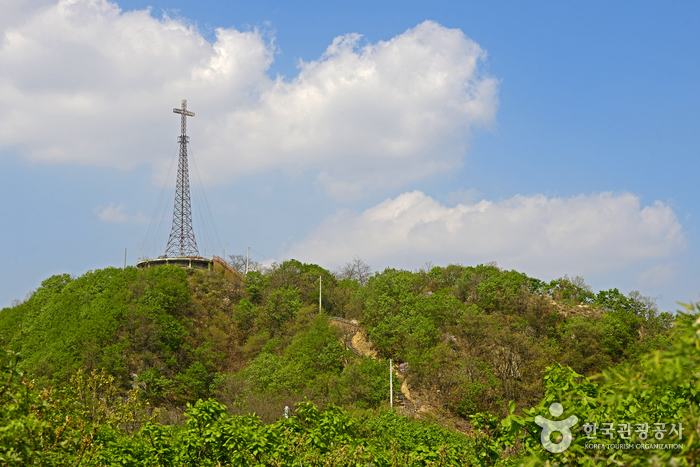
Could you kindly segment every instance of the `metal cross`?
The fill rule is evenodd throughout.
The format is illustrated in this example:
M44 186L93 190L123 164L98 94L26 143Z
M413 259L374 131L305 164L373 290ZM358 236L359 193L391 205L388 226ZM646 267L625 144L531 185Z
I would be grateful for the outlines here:
M186 135L186 116L194 117L195 113L187 110L187 99L182 99L181 109L175 108L173 110L174 113L181 114L181 136L184 138Z

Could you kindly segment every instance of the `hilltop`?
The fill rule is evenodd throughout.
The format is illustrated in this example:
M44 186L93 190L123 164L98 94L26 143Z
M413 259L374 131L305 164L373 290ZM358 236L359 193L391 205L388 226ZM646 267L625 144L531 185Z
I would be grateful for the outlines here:
M333 403L344 407L377 408L388 403L388 359L394 359L396 404L415 416L436 419L467 433L470 429L470 415L482 412L503 416L511 399L521 408L533 405L542 398L544 368L559 363L588 376L667 345L673 318L669 313L659 313L652 301L634 293L625 296L616 289L593 293L580 278L565 277L548 283L491 265L435 267L414 272L390 269L372 275L334 274L318 266L290 260L263 272L251 271L245 281L216 272L167 266L141 270L135 268L94 270L79 277L60 275L49 278L23 302L0 312L1 344L22 354L19 366L42 386L64 384L77 371L103 370L114 377L123 392L137 387L152 406L164 408L166 420L179 421L186 404L213 396L235 414L256 413L269 423L283 415L284 407L306 399L322 406ZM323 281L321 315L318 309L319 275Z

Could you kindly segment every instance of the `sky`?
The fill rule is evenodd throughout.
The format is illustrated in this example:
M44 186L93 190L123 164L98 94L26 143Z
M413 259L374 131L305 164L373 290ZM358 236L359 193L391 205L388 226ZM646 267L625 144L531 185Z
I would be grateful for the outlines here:
M431 1L279 2L149 0L13 0L0 4L0 207L2 252L0 307L23 298L50 275L124 266L136 264L138 257L162 254L170 227L179 117L172 112L184 98L196 116L188 119L195 236L203 254L244 254L249 246L252 261L279 262L292 258L334 270L358 255L377 272L389 267L416 270L428 263L474 265L491 262L545 280L582 275L594 291L616 288L656 298L661 311L676 311L678 302L698 301L700 269L699 198L700 124L700 5L696 2Z

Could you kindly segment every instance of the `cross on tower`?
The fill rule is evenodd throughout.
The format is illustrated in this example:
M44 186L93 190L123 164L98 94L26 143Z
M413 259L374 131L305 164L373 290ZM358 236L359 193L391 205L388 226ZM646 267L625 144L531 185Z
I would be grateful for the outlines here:
M187 100L183 98L180 110L174 107L173 112L181 115L181 134L178 140L180 144L176 192L172 227L165 253L165 257L178 257L199 256L198 250L192 226L191 206L187 154L187 144L189 140L186 134L186 120L188 116L193 117L195 113L187 110Z
M186 116L194 117L195 113L187 110L187 100L183 98L180 109L174 107L173 112L176 113L181 114L181 137L186 137Z

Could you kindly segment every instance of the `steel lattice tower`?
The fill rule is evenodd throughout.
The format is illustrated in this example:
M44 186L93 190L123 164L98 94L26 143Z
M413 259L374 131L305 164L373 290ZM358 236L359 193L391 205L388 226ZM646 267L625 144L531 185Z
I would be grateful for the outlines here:
M186 133L186 120L188 116L193 117L195 113L187 110L187 100L183 98L180 110L176 108L172 111L181 115L181 134L178 139L180 145L173 219L172 227L165 252L165 257L198 257L199 254L192 225L191 204L188 169L187 146L189 139Z

